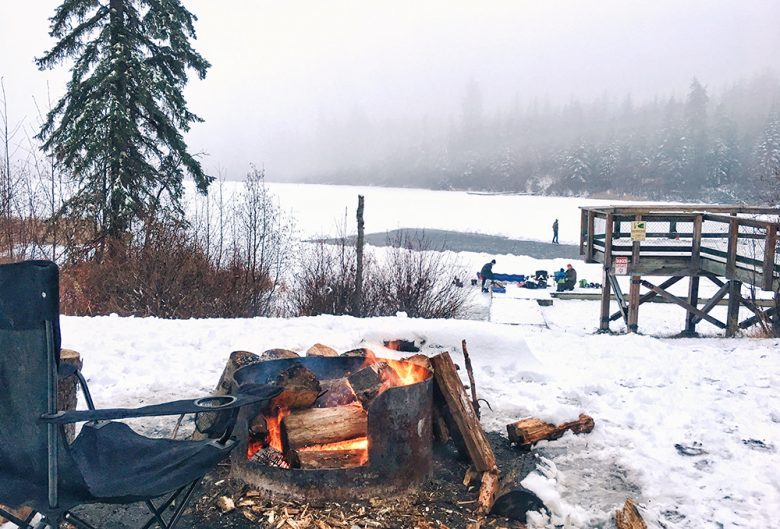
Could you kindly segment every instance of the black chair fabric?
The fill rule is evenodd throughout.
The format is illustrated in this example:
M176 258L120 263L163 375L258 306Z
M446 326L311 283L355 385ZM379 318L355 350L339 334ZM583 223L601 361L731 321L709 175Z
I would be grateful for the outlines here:
M59 333L58 271L55 263L34 261L0 266L0 504L12 506L27 505L40 512L57 517L74 506L86 503L128 503L160 496L198 480L236 445L232 440L224 444L214 440L188 441L147 438L135 432L126 424L113 422L88 422L71 445L66 443L62 434L58 436L58 505L54 511L48 506L48 448L47 423L61 423L102 419L205 411L189 400L131 410L106 410L67 412L42 420L47 413L49 366L47 362L47 347L54 346L53 359L58 365L60 348ZM258 389L253 396L239 396L233 407L270 400L281 389L267 387Z

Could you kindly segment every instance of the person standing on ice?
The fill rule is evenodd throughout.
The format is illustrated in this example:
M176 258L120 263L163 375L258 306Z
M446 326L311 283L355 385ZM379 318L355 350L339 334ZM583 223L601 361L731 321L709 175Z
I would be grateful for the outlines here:
M493 273L492 268L496 261L494 258L491 262L484 264L480 272L480 277L481 275L482 282L481 286L482 292L489 292L485 287L486 281L489 280L492 282L494 276Z
M558 219L556 218L552 226L553 232L553 236L552 243L555 244L559 244L558 235L559 224L558 223Z

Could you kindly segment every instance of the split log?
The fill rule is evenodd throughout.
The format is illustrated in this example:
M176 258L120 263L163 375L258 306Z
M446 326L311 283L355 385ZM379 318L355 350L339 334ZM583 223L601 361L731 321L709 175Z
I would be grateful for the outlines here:
M418 352L421 350L416 346L414 341L402 339L395 340L391 340L382 342L386 348L403 352Z
M401 360L405 362L409 362L432 371L433 371L430 359L427 355L421 354L416 354Z
M230 354L216 387L211 395L218 396L227 395L233 393L235 384L234 375L236 371L240 368L260 361L260 357L253 353L246 351L235 351ZM201 413L196 416L195 422L196 428L192 435L192 439L199 440L206 438L207 434L201 433L208 431L216 423L219 413Z
M294 468L311 469L340 468L349 468L361 466L367 461L367 449L347 449L343 450L291 450L289 457Z
M431 358L434 371L434 380L437 388L444 399L455 426L463 440L469 457L478 471L485 472L496 467L496 459L492 448L480 424L449 354L445 352Z
M347 351L341 354L341 356L354 357L370 358L374 358L377 356L370 349L364 348L359 348Z
M366 410L359 406L350 405L326 408L312 408L292 412L282 420L281 426L283 445L289 450L310 446L344 441L367 436L368 427L367 414Z
M376 362L354 373L347 378L358 398L367 410L372 400L388 388L394 387L402 385L402 382L396 371L385 362Z
M623 509L615 512L615 521L618 529L647 529L647 526L638 511L636 506L631 499L627 499L624 504Z
M477 514L487 515L491 510L496 499L497 494L499 490L500 480L499 470L495 468L483 473L481 483L478 499L478 503Z
M529 418L507 425L507 430L510 441L517 444L520 447L530 447L534 444L542 440L554 440L563 436L566 431L571 430L574 434L589 433L593 430L595 424L593 419L589 415L581 414L577 420L560 424L556 426L536 418Z
M289 410L308 408L314 404L321 392L321 388L320 383L313 371L301 364L296 362L289 367L278 374L274 382L275 385L283 388L282 392L271 400L271 406Z
M264 351L260 356L260 360L266 361L271 360L293 358L298 358L301 356L299 354L291 350L280 348L275 348Z
M78 397L78 378L75 373L67 377L58 379L58 393L57 398L58 406L58 410L75 410L77 405ZM61 349L60 356L60 360L61 364L66 364L73 365L79 370L83 367L83 363L79 353L76 351L68 349ZM68 443L72 442L75 437L75 424L68 424L64 426L65 436Z
M334 357L339 356L339 353L334 349L325 345L318 343L316 343L306 351L306 356L315 356Z
M346 405L354 403L358 400L356 395L351 385L346 377L343 378L324 380L320 382L321 393L313 405L318 408L322 408Z

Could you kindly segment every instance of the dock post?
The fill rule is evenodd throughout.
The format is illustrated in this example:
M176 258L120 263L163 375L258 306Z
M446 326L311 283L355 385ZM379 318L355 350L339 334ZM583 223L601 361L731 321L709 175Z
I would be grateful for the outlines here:
M737 280L728 280L729 288L728 301L727 318L726 337L734 337L739 327L739 318L740 296L742 282Z

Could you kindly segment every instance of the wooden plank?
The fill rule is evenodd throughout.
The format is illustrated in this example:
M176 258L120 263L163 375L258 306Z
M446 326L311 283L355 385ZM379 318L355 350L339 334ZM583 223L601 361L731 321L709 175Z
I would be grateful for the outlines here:
M757 314L746 319L739 323L739 328L744 329L749 327L758 323L760 318ZM770 318L778 314L778 307L773 307L763 312L763 317Z
M618 303L619 309L625 323L628 324L628 314L627 309L626 302L619 284L616 277L610 274L608 277L608 279L615 294L616 299Z
M661 296L668 299L674 303L697 315L720 328L725 328L726 325L708 314L705 313L699 309L689 304L684 300L665 291L643 279L640 283L645 287L655 291Z
M500 475L497 469L495 469L483 473L481 481L480 491L478 497L478 505L477 512L478 514L487 515L494 505L500 484Z
M449 353L445 352L432 357L431 362L434 369L434 380L437 387L444 399L457 429L463 438L468 455L477 471L484 472L491 470L496 466L496 459L492 448L481 426L458 375Z
M581 209L580 227L579 250L579 256L586 256L585 249L585 242L588 231L587 228L586 223L589 213L585 210Z

